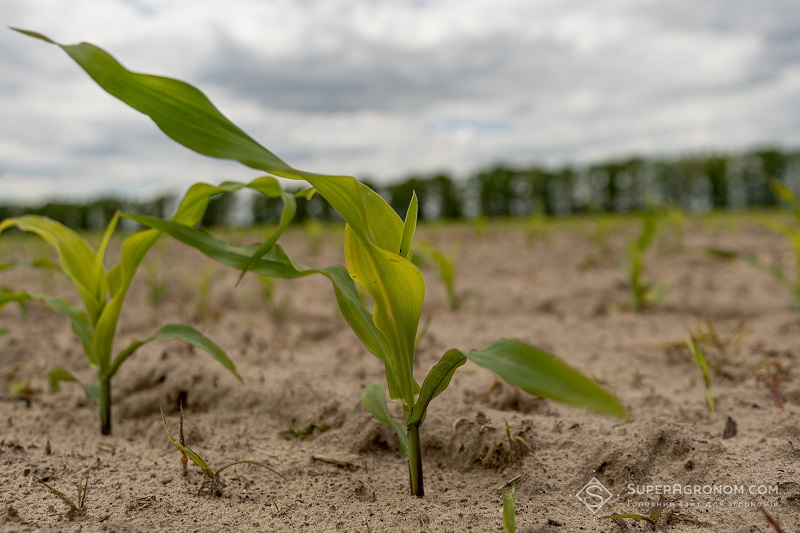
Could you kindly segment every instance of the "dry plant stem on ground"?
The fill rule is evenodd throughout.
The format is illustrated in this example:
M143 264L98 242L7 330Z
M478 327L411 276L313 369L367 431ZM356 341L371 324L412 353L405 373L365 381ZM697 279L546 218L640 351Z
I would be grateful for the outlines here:
M278 277L298 277L319 273L332 281L340 309L361 342L384 364L390 397L402 403L404 418L401 423L385 417L385 393L376 387L367 388L371 395L365 402L374 416L395 429L409 463L411 494L424 496L419 430L426 416L429 403L448 386L456 370L470 359L494 372L507 381L532 394L622 418L627 415L622 405L599 385L554 356L515 339L501 339L483 350L448 350L419 386L413 375L415 342L426 288L420 270L410 262L417 217L417 200L413 197L404 220L373 190L351 177L319 175L294 169L225 118L200 91L180 81L130 72L100 48L84 43L77 45L60 45L102 88L151 118L171 138L196 152L218 158L231 159L279 177L306 181L313 187L306 195L321 194L346 222L345 241L346 271L336 266L314 270L294 262L272 241L256 249L235 248L181 222L131 215L130 219L168 233L215 259L243 270ZM372 297L373 307L368 310L359 298L356 283ZM30 31L22 33L55 44L48 38Z

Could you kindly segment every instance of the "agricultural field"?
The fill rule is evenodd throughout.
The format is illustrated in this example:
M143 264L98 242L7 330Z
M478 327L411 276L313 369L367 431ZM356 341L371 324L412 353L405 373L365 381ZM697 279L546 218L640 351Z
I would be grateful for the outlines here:
M743 261L724 260L707 249L736 250L793 276L796 260L784 236L769 228L789 217L775 213L721 214L664 220L638 256L632 251L643 230L638 218L620 216L418 225L415 242L427 286L413 369L419 383L447 350L488 346L500 337L517 338L557 355L616 395L629 413L624 421L526 394L471 361L457 371L447 391L432 402L420 431L426 490L422 499L409 495L409 473L394 430L374 419L361 402L368 383L386 380L382 363L368 352L341 315L330 282L319 274L299 279L266 279L239 273L166 236L151 249L134 280L117 329L117 348L147 337L167 322L191 325L226 351L242 380L199 349L173 339L142 346L114 375L112 435L101 435L98 408L76 383L61 383L59 393L50 392L48 377L53 369L66 369L87 384L97 380L67 319L37 302L0 309L3 424L0 428L1 531L290 531L417 532L502 531L503 487L515 483L516 531L800 531L800 386L797 381L800 339L800 314L791 308L792 294L768 274ZM68 279L53 269L19 267L54 254L38 236L8 232L0 236L0 260L20 263L0 273L0 286L62 296L75 306L81 303ZM344 226L332 224L315 229L291 226L280 239L291 258L311 267L343 263ZM182 403L184 444L202 456L213 470L236 460L257 461L270 469L242 463L224 470L215 484L194 464L183 467L180 453L169 441L159 409L163 408L171 436L178 438ZM628 494L629 486L754 487L755 494ZM629 262L642 258L643 309L636 313L631 302ZM613 495L595 515L588 507L600 487L580 493L594 477ZM265 231L228 231L223 238L242 245L264 240ZM600 517L634 513L651 516L645 503L666 503L654 524L642 519ZM453 295L444 290L437 253L452 262ZM686 342L693 337L704 358L709 383ZM122 237L110 241L108 256L118 258ZM395 419L404 418L399 403L389 402ZM95 247L102 234L86 236Z

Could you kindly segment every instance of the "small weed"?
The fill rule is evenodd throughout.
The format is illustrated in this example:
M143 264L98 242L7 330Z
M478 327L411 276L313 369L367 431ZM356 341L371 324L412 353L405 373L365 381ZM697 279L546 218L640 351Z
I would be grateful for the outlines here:
M603 516L600 518L613 520L624 519L628 519L641 520L649 522L655 527L658 523L660 517L663 511L669 504L669 500L662 500L652 507L649 515L643 515L636 513L628 513L608 515Z
M505 443L507 442L516 459L520 465L524 465L518 444L523 445L530 452L534 451L522 435L524 434L527 428L523 427L515 433L513 433L507 420L504 419L506 435L506 440L498 441L493 442L489 449L481 461L484 466L489 462L496 452L500 450Z
M288 438L290 437L294 437L300 440L309 440L314 439L317 435L327 431L331 428L326 424L319 424L312 421L305 425L287 428L279 432L280 435Z
M709 345L716 349L723 356L728 354L729 349L741 343L746 336L750 333L750 329L746 326L746 322L744 318L740 318L734 326L724 335L720 334L714 323L707 317L703 317L701 324L692 330L691 334L698 343Z
M177 440L173 438L169 431L167 424L165 415L162 407L161 415L166 434L171 444L177 448L183 454L181 460L184 465L184 455L192 460L202 471L206 475L206 479L199 489L198 494L205 492L217 496L221 496L224 485L220 477L222 471L232 466L242 464L249 464L263 468L285 479L283 475L265 464L251 460L242 460L229 463L221 467L215 472L201 456ZM181 411L181 421L182 419L182 409Z
M43 480L38 480L39 483L48 489L62 500L70 508L66 516L68 519L73 520L83 514L86 509L85 505L88 493L88 478L81 478L77 484L77 492L75 500L70 499L65 493L49 485Z

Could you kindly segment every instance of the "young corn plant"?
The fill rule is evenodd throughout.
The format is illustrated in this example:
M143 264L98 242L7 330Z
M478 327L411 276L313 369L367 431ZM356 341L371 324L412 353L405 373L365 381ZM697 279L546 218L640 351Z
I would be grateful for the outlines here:
M555 356L516 339L502 339L479 351L448 350L419 385L414 376L414 350L425 291L423 275L410 259L418 206L414 195L404 220L373 190L349 176L327 176L294 169L225 118L198 89L177 80L129 72L105 51L86 43L61 46L103 89L148 116L173 140L201 154L235 161L278 177L307 181L312 188L300 193L308 198L315 193L321 194L346 222L344 243L346 267L309 268L292 260L275 241L248 248L234 247L180 221L137 215L125 216L191 245L213 259L246 272L288 278L322 274L331 280L341 312L364 346L384 364L390 397L402 404L403 420L395 420L389 412L382 383L369 384L363 397L365 406L377 419L395 429L404 456L408 459L411 494L424 496L420 433L430 402L447 388L456 370L470 360L496 373L508 382L532 394L620 418L627 417L625 409L614 396ZM372 297L371 310L360 300L357 285ZM32 32L22 32L56 45L50 38Z
M784 235L790 244L793 252L795 265L795 274L793 279L777 266L767 264L755 255L710 247L705 250L717 258L725 260L739 260L752 265L770 274L776 281L787 289L791 295L791 305L793 309L800 311L800 199L785 185L777 181L772 181L771 186L776 195L788 205L792 212L792 224L776 223L770 224L771 229Z
M16 298L33 299L68 317L74 334L80 341L89 365L97 372L97 383L82 383L71 373L63 369L53 370L50 375L51 388L58 390L61 382L76 382L81 384L88 397L100 404L101 432L106 435L111 434L111 381L123 363L141 347L154 340L179 339L205 351L241 380L233 363L220 347L191 326L171 324L162 327L144 340L136 340L115 353L115 339L118 322L134 276L150 248L157 242L162 234L153 230L141 231L126 238L122 244L119 261L112 269L107 269L105 263L106 252L119 219L118 213L112 219L105 231L99 246L96 250L79 234L59 223L47 218L29 215L6 219L0 222L0 233L11 227L38 235L56 251L60 268L74 286L83 305L83 309L74 306L63 298L40 294L17 293ZM192 225L200 221L211 196L227 192L233 192L246 186L268 195L286 197L276 180L270 177L262 177L248 184L224 184L217 187L205 184L196 184L188 191L172 220L176 223Z
M424 241L421 245L421 250L423 257L429 257L436 263L439 277L444 285L446 292L449 309L453 311L457 310L461 305L464 298L464 294L456 289L456 272L453 260L443 253L432 244Z
M712 417L716 416L715 404L711 387L711 379L705 357L698 344L697 339L692 334L686 342L687 346L694 357L697 364L704 378L706 398Z
M631 308L635 312L642 312L652 297L654 286L645 279L644 272L646 254L651 246L658 227L658 216L653 210L648 210L642 216L642 230L639 236L628 243L626 251L629 288L629 296Z

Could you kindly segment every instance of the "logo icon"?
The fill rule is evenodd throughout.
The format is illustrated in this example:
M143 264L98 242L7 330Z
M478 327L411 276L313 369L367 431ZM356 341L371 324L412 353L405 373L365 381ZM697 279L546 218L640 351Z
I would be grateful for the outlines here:
M597 478L593 477L590 481L579 490L576 496L594 515L614 496Z

